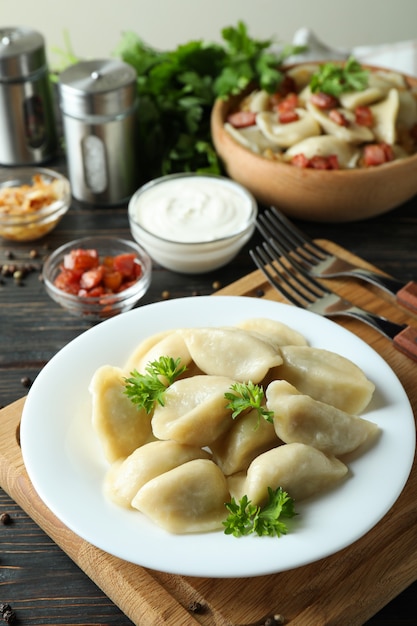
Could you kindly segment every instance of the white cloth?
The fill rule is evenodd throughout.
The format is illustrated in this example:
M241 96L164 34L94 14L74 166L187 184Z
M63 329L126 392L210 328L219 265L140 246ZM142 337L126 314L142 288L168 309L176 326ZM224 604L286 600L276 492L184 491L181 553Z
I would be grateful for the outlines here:
M307 46L308 50L304 53L288 60L288 63L304 61L314 61L330 59L345 59L352 55L362 63L386 68L398 71L413 76L417 76L417 40L413 40L373 46L359 46L355 47L350 50L333 48L320 41L312 30L308 28L301 28L295 32L292 44L297 45L302 45Z

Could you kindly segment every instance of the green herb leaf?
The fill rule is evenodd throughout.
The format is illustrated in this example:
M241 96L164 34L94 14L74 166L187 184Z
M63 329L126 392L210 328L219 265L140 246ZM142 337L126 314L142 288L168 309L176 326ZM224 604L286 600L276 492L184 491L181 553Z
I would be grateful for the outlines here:
M342 66L331 62L321 65L318 71L312 77L310 83L310 88L312 92L321 92L338 97L343 93L351 91L363 91L368 85L368 81L369 71L365 69L351 56Z
M240 415L243 412L249 409L256 409L258 413L259 417L263 417L267 421L273 423L273 412L267 410L263 404L264 398L264 392L261 386L255 384L250 381L247 383L243 383L237 382L231 385L232 392L225 392L225 398L230 401L226 407L232 410L232 418L234 419Z
M138 408L143 408L149 415L152 411L156 402L163 406L164 404L164 394L167 388L186 370L185 366L180 366L180 358L175 360L171 357L162 356L156 361L150 362L145 369L147 374L141 374L137 370L133 370L129 378L125 378L125 393Z
M293 518L296 514L294 507L294 500L280 487L274 490L268 486L268 501L266 505L262 507L253 505L245 494L238 503L233 497L230 502L225 505L230 514L223 523L225 528L224 533L239 537L254 533L260 536L280 536L287 533L288 529L286 523L282 521L282 518Z

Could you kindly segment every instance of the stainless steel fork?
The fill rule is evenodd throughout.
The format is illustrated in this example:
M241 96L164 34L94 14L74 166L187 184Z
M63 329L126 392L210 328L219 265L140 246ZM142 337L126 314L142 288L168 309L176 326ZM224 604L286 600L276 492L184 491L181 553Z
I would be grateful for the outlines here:
M340 316L352 317L366 323L392 341L396 349L405 354L410 358L417 361L417 329L407 325L398 324L359 307L319 284L316 280L299 267L295 268L290 255L275 242L269 241L249 251L250 255L257 267L261 270L268 280L288 301L297 306L329 318Z
M354 277L375 285L395 296L399 304L417 314L417 282L412 281L406 282L359 267L330 253L320 246L295 226L274 206L258 217L257 224L258 229L266 240L275 240L286 252L290 252L295 263L313 276L323 278L330 278L344 276Z

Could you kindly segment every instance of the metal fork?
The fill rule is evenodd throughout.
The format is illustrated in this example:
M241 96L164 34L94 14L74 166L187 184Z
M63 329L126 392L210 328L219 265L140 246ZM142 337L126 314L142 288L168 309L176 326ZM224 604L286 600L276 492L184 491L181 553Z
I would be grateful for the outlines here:
M288 301L297 306L326 317L346 316L355 318L369 325L387 338L393 341L395 348L413 360L417 360L417 329L407 325L398 324L359 307L319 284L316 280L299 267L295 268L290 255L275 242L270 241L249 251L251 257L257 267L261 270L268 280Z
M406 283L395 278L382 275L355 265L330 253L316 243L293 224L274 206L258 217L257 224L258 229L266 240L275 240L289 253L298 265L314 277L329 278L344 276L354 277L375 285L396 297L398 303L417 314L417 282L411 281Z

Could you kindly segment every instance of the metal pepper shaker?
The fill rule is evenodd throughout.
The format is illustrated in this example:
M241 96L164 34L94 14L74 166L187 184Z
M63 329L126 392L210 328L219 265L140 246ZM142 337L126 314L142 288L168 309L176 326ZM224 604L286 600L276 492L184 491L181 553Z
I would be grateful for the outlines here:
M139 178L137 128L137 74L133 67L120 60L100 60L82 61L67 68L60 74L58 85L69 176L73 195L78 200L93 204L106 205L113 205L127 200L137 188Z
M21 27L0 28L0 164L9 166L41 163L54 156L57 146L52 91L47 64L43 36L39 33L30 29Z

